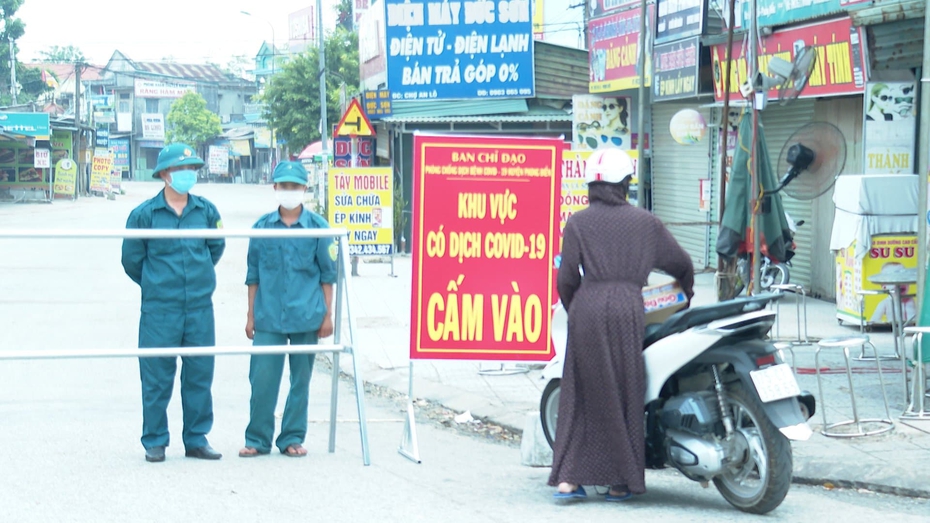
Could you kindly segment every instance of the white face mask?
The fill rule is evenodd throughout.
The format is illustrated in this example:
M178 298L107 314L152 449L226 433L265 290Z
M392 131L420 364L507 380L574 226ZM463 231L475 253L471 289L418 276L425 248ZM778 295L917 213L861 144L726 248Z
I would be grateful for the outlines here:
M278 202L281 206L288 210L292 210L298 207L303 203L305 191L297 190L276 190L275 195Z

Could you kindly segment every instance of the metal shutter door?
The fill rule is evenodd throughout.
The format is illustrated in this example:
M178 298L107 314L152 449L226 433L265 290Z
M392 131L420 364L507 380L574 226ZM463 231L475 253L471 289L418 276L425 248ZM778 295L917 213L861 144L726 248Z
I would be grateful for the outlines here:
M700 142L694 145L682 145L675 142L669 131L669 124L675 113L682 109L696 109L695 103L654 103L652 107L653 129L651 135L653 156L652 168L653 211L656 216L669 225L669 229L679 243L691 256L697 271L716 263L716 256L710 246L710 226L706 225L709 214L700 210L700 179L708 178L710 166L709 155L712 140L707 136ZM697 108L709 123L711 115L709 108ZM713 263L708 259L712 253Z

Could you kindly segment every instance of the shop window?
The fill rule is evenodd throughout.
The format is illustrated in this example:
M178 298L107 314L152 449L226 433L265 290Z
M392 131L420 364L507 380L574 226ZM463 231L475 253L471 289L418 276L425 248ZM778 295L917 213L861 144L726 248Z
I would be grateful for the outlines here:
M47 172L48 170L42 170L34 168L34 149L24 145L20 147L11 143L12 144L0 146L0 183L29 183L48 182L47 177L43 178L43 171Z

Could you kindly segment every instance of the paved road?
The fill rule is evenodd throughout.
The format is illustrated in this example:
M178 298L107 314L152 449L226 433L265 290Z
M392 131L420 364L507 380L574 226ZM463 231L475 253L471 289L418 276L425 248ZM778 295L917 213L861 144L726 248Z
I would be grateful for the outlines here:
M220 463L183 459L179 441L180 407L176 399L169 410L175 441L164 464L145 464L138 439L141 421L137 362L128 359L7 362L0 365L0 502L0 521L304 521L308 519L346 521L564 521L566 516L596 521L619 517L647 521L727 521L748 519L731 507L712 489L704 489L672 472L648 473L648 495L618 506L592 500L567 507L552 502L547 470L520 466L520 450L510 445L490 442L421 421L419 433L424 464L416 465L396 454L403 427L398 403L369 396L369 424L373 463L362 467L352 393L343 387L336 453L326 453L328 375L322 366L314 373L308 459L292 459L277 454L248 460L235 457L247 419L247 357L223 357L218 360L214 391L216 420L210 443L227 455ZM0 242L0 349L111 348L135 346L139 290L120 272L117 241ZM925 520L929 501L795 486L773 519L789 521L894 519L899 522ZM0 227L119 227L132 207L156 189L155 185L134 185L132 195L112 202L97 199L47 205L0 206ZM243 344L245 241L232 239L219 271L222 284L216 295L219 344ZM274 202L269 187L207 186L200 191L221 205L227 227L245 227Z

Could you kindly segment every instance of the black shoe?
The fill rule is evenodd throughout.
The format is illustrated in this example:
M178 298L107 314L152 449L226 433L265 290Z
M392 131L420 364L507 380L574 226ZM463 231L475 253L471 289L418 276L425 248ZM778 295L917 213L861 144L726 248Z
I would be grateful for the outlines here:
M145 458L147 462L155 463L156 462L164 462L166 458L165 453L165 446L156 446L146 450Z
M185 455L187 457L208 460L220 460L223 454L216 452L209 444L202 447L195 448L186 450Z

